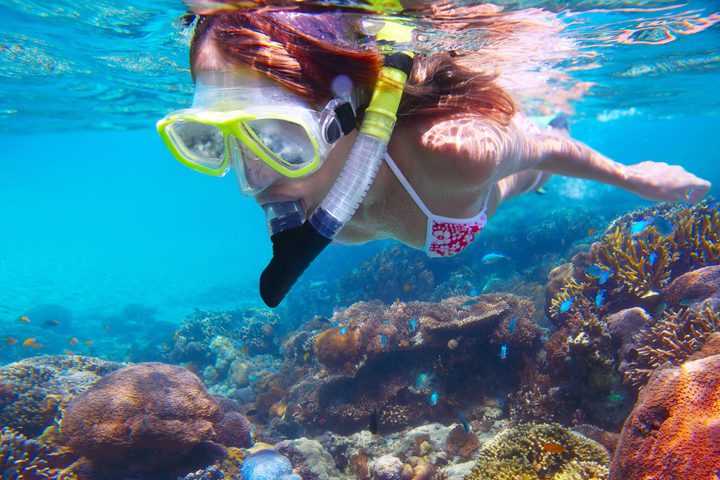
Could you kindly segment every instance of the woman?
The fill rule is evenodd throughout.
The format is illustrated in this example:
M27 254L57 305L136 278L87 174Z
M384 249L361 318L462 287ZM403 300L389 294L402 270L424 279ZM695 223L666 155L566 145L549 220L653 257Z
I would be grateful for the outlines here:
M353 160L364 115L377 109L367 107L377 82L389 73L382 63L389 58L374 44L389 24L395 36L406 37L409 27L380 21L362 23L357 15L305 14L297 9L266 8L249 12L223 11L199 16L191 47L191 66L197 89L192 109L168 117L159 123L161 134L179 161L206 173L223 176L232 165L244 191L266 209L276 260L281 257L264 283L280 283L279 291L262 297L274 307L325 244L307 233L280 238L303 222L307 215L316 220L329 198L337 196L344 166ZM475 238L501 203L524 192L538 190L554 173L611 184L651 200L697 202L706 194L711 184L676 166L648 161L628 166L610 160L589 147L570 138L562 121L542 131L518 111L510 95L496 83L497 75L487 75L470 67L468 55L446 53L415 55L413 67L402 59L387 68L409 72L397 113L398 122L388 135L387 151L376 172L367 174L367 192L340 191L360 206L348 213L348 221L335 221L329 234L315 224L315 229L330 240L350 244L391 238L439 257L458 254ZM517 19L491 14L487 19L491 35L500 38L518 25ZM363 190L356 182L351 189Z

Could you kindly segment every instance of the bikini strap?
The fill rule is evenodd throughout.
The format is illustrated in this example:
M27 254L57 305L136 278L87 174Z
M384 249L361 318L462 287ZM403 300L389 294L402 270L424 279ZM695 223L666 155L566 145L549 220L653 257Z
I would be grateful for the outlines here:
M413 199L418 206L428 218L436 217L427 207L417 194L391 157L387 151L384 158L389 167L393 172L398 180Z

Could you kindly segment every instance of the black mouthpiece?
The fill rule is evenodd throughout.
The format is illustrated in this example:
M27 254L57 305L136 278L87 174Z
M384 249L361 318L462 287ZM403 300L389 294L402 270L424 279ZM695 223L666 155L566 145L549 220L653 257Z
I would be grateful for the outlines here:
M302 226L283 231L272 236L273 250L273 258L262 273L260 279L260 294L266 305L273 308L279 305L291 288L306 269L324 249L330 243L330 239L320 235L307 220Z

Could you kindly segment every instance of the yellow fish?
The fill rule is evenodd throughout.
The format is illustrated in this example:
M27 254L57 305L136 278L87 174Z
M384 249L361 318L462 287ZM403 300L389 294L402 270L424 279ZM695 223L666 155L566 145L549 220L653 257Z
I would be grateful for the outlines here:
M26 339L22 342L22 346L25 347L29 347L36 342L36 338L32 337Z

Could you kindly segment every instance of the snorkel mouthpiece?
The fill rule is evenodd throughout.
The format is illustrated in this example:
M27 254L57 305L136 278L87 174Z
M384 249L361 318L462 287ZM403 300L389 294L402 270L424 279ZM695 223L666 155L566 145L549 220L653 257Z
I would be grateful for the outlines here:
M266 223L268 232L271 237L281 232L299 227L304 223L305 219L304 210L300 201L282 201L261 205L266 215Z
M396 115L405 84L412 68L412 52L396 52L387 54L363 121L358 137L338 178L327 196L307 221L300 226L272 235L273 258L262 274L260 280L260 294L266 304L272 308L279 304L305 270L349 221L365 197L374 180L384 155L396 121ZM378 41L387 40L391 42L410 43L413 27L389 19L375 37Z

